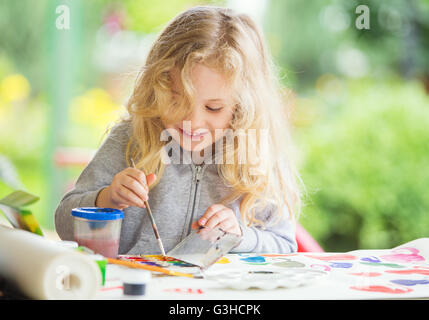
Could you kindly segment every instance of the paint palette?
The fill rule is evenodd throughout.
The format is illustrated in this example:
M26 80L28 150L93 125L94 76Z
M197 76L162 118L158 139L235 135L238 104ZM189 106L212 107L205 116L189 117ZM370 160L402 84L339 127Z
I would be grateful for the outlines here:
M270 290L278 288L293 288L313 284L328 274L327 272L309 269L287 269L282 271L266 269L267 270L249 270L245 271L241 270L224 270L221 272L204 273L204 278L208 280L213 280L224 287L239 290L255 289Z
M173 249L167 253L168 256L191 264L195 266L199 266L202 269L207 269L219 260L240 242L241 238L234 234L226 232L219 228L210 229L208 228L201 227L198 229L193 231Z
M120 255L118 259L122 260L149 265L161 267L195 267L195 265L170 257L166 256L158 255Z

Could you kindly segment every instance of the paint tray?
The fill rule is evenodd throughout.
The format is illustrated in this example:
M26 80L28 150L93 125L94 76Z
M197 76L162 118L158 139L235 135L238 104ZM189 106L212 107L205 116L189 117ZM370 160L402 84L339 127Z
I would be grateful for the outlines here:
M226 254L240 242L241 238L237 235L226 232L219 228L210 229L203 227L199 227L198 229L194 230L174 248L166 254L167 256L195 265L203 269L207 269L209 267Z

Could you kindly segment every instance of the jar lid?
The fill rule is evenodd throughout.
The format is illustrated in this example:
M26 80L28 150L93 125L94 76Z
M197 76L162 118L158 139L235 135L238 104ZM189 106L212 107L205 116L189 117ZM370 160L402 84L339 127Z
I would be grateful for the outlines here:
M123 283L132 284L145 284L151 280L151 274L149 271L138 269L126 269L121 272L120 278L122 279Z
M110 208L90 207L82 207L80 208L73 208L71 214L73 216L90 220L112 220L123 219L124 215L122 210Z

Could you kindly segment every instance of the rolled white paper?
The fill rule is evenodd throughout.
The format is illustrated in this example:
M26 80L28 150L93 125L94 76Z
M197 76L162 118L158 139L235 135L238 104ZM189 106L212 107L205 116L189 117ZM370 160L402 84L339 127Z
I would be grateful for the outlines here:
M24 230L13 229L0 225L0 275L16 284L28 297L35 299L89 299L94 298L101 284L101 274L96 262L84 254Z

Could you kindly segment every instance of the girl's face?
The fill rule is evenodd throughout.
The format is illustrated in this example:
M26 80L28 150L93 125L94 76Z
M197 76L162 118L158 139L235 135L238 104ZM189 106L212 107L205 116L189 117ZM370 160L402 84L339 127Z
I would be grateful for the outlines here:
M232 118L234 109L233 105L231 88L227 86L227 82L221 74L201 64L196 64L193 69L191 74L191 78L195 91L193 111L189 116L178 123L171 124L163 123L167 130L177 142L179 142L182 148L189 151L199 151L211 145L224 135L220 129L228 129ZM173 100L181 99L183 93L183 89L178 68L174 68L169 72L172 80L172 90Z

